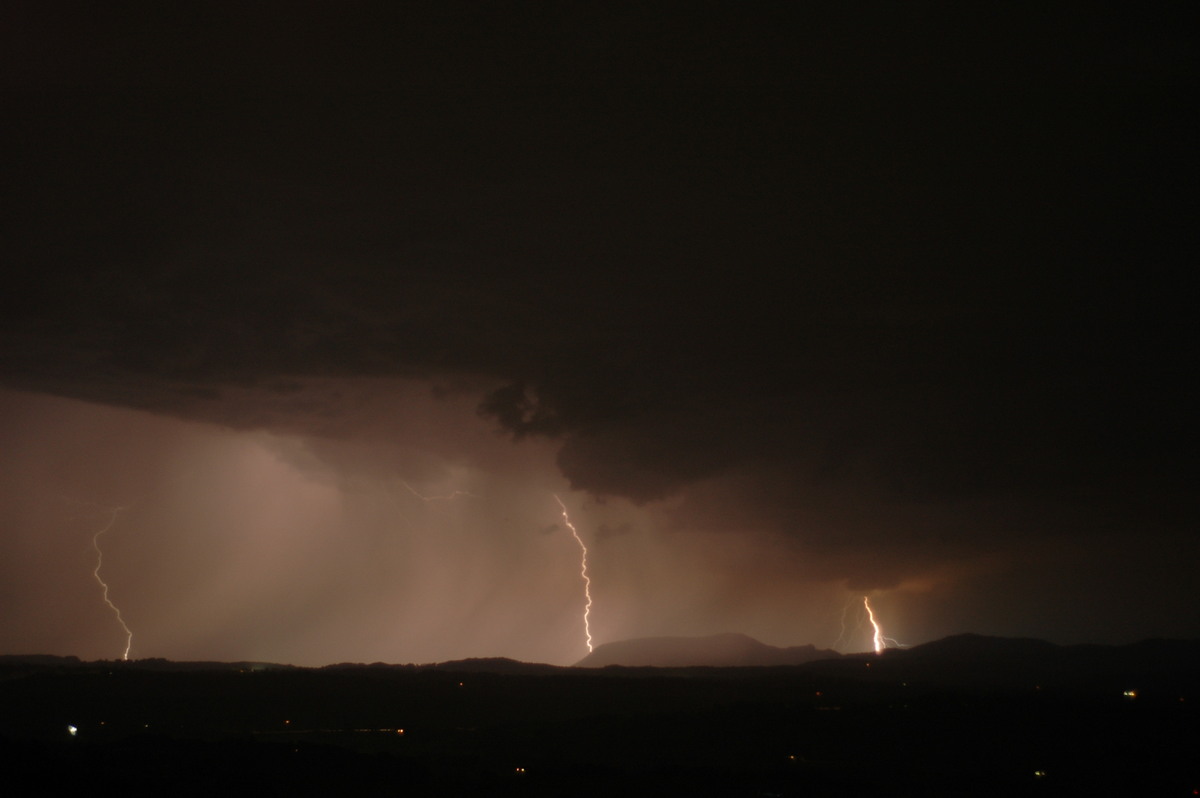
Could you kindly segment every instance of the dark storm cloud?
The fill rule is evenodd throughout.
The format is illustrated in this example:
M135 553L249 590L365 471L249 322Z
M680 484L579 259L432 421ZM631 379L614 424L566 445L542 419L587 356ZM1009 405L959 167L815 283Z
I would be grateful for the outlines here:
M90 33L87 19L56 20L7 56L5 258L11 277L0 303L0 375L6 385L248 427L315 434L328 461L360 462L354 439L408 440L414 426L378 427L383 399L329 386L362 378L456 379L482 398L478 410L515 439L548 437L559 443L558 466L574 488L644 502L684 495L680 528L783 532L823 558L825 573L864 588L895 584L924 564L988 555L1038 534L1076 536L1153 513L1155 533L1178 535L1195 471L1185 364L1191 361L1190 306L1181 278L1192 262L1190 145L1183 120L1195 80L1173 21L1051 9L1034 19L926 4L906 10L886 3L865 14L760 15L739 9L675 16L429 12L436 36L390 40L387 25L365 28L318 13L289 19L291 34L252 35L265 21L200 20L180 51L141 31L178 18L122 23L116 39Z

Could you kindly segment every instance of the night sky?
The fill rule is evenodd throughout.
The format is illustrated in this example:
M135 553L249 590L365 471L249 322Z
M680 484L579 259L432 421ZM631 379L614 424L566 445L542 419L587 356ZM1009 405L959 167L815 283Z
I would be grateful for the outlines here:
M133 632L131 658L424 662L491 655L569 665L585 655L580 550L562 520L556 493L589 549L594 641L740 631L770 644L869 649L860 603L868 594L888 635L909 645L963 632L1102 643L1200 635L1194 405L1196 220L1195 55L1185 13L1065 3L1026 12L930 2L866 4L831 12L797 3L555 4L270 4L221 11L158 7L132 12L20 3L0 13L0 263L0 652L119 658L126 639L94 576L98 530L109 596Z

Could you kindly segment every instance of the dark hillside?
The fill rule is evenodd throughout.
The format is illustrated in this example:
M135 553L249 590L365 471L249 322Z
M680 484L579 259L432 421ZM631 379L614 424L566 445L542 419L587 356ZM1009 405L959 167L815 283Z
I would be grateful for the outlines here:
M321 669L238 668L170 669L159 663L90 663L12 658L0 662L0 753L12 783L28 780L48 794L111 788L135 793L297 795L340 793L427 795L626 795L699 794L819 796L874 794L939 796L1080 795L1187 795L1200 786L1200 715L1195 642L1155 641L1127 647L1059 647L1032 641L962 637L903 651L819 661L800 666L561 669L497 660L472 660L435 666L342 665Z

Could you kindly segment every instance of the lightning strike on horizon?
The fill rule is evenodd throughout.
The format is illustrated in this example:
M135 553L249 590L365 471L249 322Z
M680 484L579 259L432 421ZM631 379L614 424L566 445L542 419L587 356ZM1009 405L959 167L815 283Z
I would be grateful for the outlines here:
M863 600L864 606L868 614L869 620L874 630L873 637L873 641L874 649L877 654L881 653L886 647L886 639L883 635L880 625L876 619L873 610L870 605L868 597L864 595Z
M118 514L125 508L121 507L113 507L111 511L111 515L107 524L94 535L92 539L93 547L97 555L96 565L93 571L93 576L102 589L103 600L113 612L126 634L126 645L122 654L122 660L128 661L132 640L132 632L124 620L121 611L109 598L109 585L100 577L100 572L103 562L103 552L99 543L100 537L112 528L116 521Z
M589 621L592 598L590 594L590 579L587 573L587 549L578 532L570 520L566 506L555 493L554 497L561 509L564 522L571 532L581 549L581 576L584 583L584 591L586 602L583 615L586 643L589 653L593 651L593 647Z
M840 620L840 629L839 634L830 647L836 650L839 644L843 641L846 636L846 614L850 606L849 602L843 609Z

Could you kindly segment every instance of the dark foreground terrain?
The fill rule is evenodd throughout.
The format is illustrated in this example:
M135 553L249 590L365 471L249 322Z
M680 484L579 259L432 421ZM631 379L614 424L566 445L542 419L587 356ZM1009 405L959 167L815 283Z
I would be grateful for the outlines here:
M213 795L668 795L801 796L916 795L929 796L1096 795L1186 796L1200 789L1200 738L1195 643L1150 642L1118 648L1074 647L963 636L914 649L779 667L563 669L484 659L428 667L351 665L304 669L247 664L89 663L53 658L0 658L0 758L9 794L56 794L113 789L129 794Z

